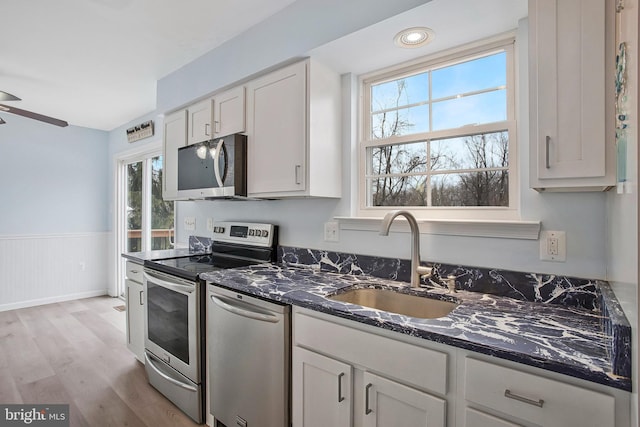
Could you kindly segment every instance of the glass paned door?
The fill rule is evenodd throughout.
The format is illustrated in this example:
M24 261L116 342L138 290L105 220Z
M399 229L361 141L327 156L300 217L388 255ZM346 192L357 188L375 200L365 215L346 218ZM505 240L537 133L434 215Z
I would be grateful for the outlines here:
M169 249L173 246L174 218L174 203L171 201L164 201L162 197L163 160L161 156L151 158L151 250Z
M118 158L117 196L117 252L115 289L116 295L124 295L125 262L120 253L169 249L173 248L174 224L174 201L164 201L162 197L163 161L160 147L136 154L126 155Z
M143 161L126 164L126 252L137 252L142 251L142 206L143 184L142 171L143 173Z

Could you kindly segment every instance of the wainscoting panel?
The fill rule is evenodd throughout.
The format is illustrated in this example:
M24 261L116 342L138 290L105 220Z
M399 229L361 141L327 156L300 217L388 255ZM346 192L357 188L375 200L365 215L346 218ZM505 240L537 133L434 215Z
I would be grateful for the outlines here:
M56 302L108 294L108 232L74 234L19 236L0 236L0 311L8 310Z

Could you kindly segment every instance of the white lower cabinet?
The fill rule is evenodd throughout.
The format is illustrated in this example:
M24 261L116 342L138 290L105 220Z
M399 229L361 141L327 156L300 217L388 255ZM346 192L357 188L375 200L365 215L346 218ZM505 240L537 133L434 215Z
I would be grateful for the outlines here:
M294 426L316 427L347 427L352 425L352 419L351 415L353 403L352 388L352 369L350 365L295 346L292 351L292 385L294 392L292 398L293 411L292 416Z
M294 313L294 346L292 352L292 423L294 427L345 427L349 426L378 427L445 427L447 416L447 399L430 394L447 394L447 354L341 325L303 313L296 309Z
M294 427L373 427L420 427L627 427L631 425L631 393L564 375L381 329L307 309L294 307L293 323L292 390L292 422Z
M464 379L464 395L466 401L514 418L522 421L524 425L575 427L599 427L616 425L615 400L613 396L551 379L467 357L465 362L466 368ZM468 427L476 425L467 422Z
M126 277L125 281L126 287L126 328L127 348L132 351L138 360L144 363L144 330L143 283L142 274L143 266L127 260L126 267Z
M446 401L426 393L368 372L364 372L364 383L365 403L363 425L369 427L446 427Z

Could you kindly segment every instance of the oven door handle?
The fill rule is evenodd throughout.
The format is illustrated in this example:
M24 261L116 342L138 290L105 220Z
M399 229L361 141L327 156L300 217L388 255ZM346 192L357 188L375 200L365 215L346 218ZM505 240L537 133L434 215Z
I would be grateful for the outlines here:
M190 286L173 283L166 281L161 279L156 276L151 275L146 272L144 272L145 279L154 283L160 286L183 294L187 293L189 294L195 292L195 286Z
M148 352L145 352L145 362L148 366L152 368L154 372L155 372L165 380L176 386L180 387L192 392L197 392L197 388L195 387L177 380L169 376L163 372L155 365L153 361L158 359L152 356L150 357Z
M276 316L268 314L247 310L233 305L224 301L220 296L210 295L211 300L217 305L225 310L238 315L252 319L262 321L273 323L278 323L280 319Z

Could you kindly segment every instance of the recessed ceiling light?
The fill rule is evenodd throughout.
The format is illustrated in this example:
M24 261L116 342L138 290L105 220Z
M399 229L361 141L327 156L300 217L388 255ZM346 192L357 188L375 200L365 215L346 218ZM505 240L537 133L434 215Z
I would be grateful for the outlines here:
M432 29L424 27L414 27L412 28L408 28L398 33L394 38L394 43L398 46L404 48L415 48L423 46L429 43L434 39L435 35L434 31Z

